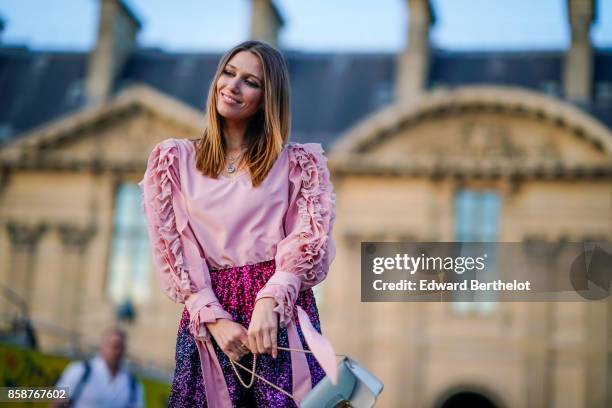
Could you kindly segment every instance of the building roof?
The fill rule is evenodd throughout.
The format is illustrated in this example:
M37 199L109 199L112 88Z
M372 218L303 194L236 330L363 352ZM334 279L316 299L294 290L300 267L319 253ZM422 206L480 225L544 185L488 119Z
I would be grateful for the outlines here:
M298 141L315 141L327 146L337 137L365 116L392 102L396 55L392 53L307 53L295 51L285 51L292 85L292 139ZM4 96L0 100L0 141L10 139L47 122L80 109L85 103L84 86L88 52L31 51L25 47L3 46L0 50L0 87ZM442 86L452 88L469 84L499 84L523 87L554 95L561 95L563 51L495 52L452 52L434 49L428 83L429 88ZM140 48L133 53L116 82L116 91L136 83L145 83L203 112L209 86L221 53L179 53ZM595 54L594 97L592 104L583 108L612 128L612 50L597 50Z
M432 60L428 84L430 88L439 86L450 88L467 85L478 85L491 84L522 87L541 92L550 96L561 97L563 93L563 69L564 51L500 51L456 52L436 50ZM612 127L612 50L595 50L594 55L593 95L591 103L587 106L579 106L590 113L609 127Z

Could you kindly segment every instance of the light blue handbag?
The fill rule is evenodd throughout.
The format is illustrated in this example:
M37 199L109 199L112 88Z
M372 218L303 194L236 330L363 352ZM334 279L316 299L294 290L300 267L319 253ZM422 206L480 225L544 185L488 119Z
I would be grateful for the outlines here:
M375 376L356 361L345 355L338 365L338 380L335 386L327 376L320 381L307 395L301 403L301 408L332 408L341 407L368 408L374 406L376 399L383 389L383 383Z
M306 396L300 404L300 408L339 408L343 407L368 408L373 407L383 388L384 384L373 374L353 359L344 355L337 355L343 357L338 366L337 384L332 383L328 376L324 377ZM230 360L235 372L243 386L250 388L256 377L272 387L295 400L294 396L239 363ZM245 384L235 368L234 364L251 373L251 379L249 384ZM279 350L292 350L284 347L278 347ZM311 353L307 349L298 351ZM253 363L255 364L255 355Z

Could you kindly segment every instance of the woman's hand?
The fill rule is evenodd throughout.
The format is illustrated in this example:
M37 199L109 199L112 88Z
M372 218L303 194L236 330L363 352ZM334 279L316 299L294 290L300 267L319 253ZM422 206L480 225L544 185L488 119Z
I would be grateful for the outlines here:
M207 323L205 324L219 346L230 359L236 361L249 352L248 345L249 345L249 341L246 329L240 324L228 319L218 319L213 323Z
M272 298L266 297L258 300L255 305L252 315L248 331L249 348L254 353L267 353L271 354L273 358L277 358L277 340L278 316L274 309L277 304L276 300Z

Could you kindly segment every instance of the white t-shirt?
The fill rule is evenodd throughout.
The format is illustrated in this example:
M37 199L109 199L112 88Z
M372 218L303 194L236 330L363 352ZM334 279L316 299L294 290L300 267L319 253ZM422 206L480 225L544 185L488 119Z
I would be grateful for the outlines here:
M122 366L113 378L110 371L102 357L99 355L89 360L90 361L90 372L88 378L82 386L81 391L74 406L76 408L83 408L87 407L94 408L140 408L144 407L144 391L141 383L137 381L135 400L135 404L130 405L130 375L128 370ZM85 364L81 361L70 363L64 371L55 386L58 387L68 387L68 393L71 397L82 377L85 370Z

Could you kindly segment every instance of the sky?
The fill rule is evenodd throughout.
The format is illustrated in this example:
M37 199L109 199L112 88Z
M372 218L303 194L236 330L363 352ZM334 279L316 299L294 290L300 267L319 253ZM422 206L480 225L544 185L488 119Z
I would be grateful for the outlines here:
M431 33L431 37L436 47L453 50L563 49L569 45L566 0L431 0L438 20ZM287 23L280 33L279 44L284 49L311 51L396 52L404 48L406 43L407 9L405 0L274 0ZM156 47L169 51L223 51L248 37L250 6L250 0L125 0L144 24L138 38L139 46ZM1 38L2 43L26 45L33 49L85 51L91 49L96 39L98 0L3 0L0 4L0 14L7 22ZM612 49L612 0L599 0L597 8L598 19L594 25L591 34L595 47Z

